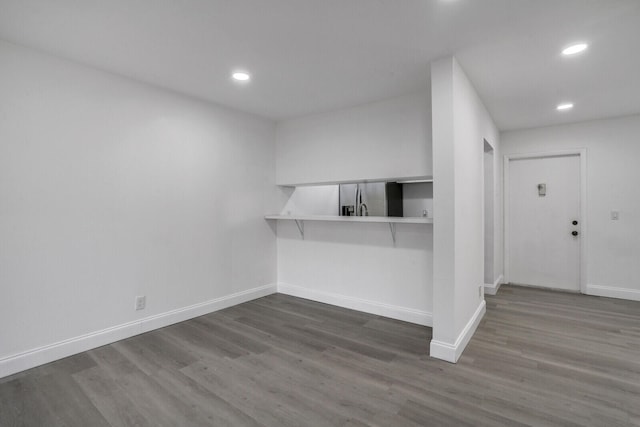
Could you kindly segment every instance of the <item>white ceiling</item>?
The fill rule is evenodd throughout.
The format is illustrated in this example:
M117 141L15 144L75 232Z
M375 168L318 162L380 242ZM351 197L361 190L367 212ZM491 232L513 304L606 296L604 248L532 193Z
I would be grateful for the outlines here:
M429 87L429 61L451 53L457 56L501 130L513 129L640 113L640 0L80 0L0 0L0 38L241 110L276 119L281 119L360 104ZM587 52L572 58L561 57L560 49L575 40L591 43ZM229 74L238 67L252 72L253 80L244 86L230 81ZM565 99L575 103L574 110L558 114L554 106Z

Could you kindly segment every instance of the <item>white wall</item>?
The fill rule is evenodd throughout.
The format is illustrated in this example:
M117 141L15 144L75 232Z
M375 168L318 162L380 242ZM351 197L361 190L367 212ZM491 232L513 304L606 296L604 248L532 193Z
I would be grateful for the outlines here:
M420 324L431 326L432 298L432 224L397 224L396 229L396 243L394 247L388 223L341 223L305 221L304 226L305 236L303 241L294 221L278 221L278 288L279 292Z
M352 108L278 122L277 130L277 165L276 182L280 185L290 185L308 183L324 183L367 180L383 181L388 178L423 176L431 176L431 116L429 108L429 95L426 91L412 94Z
M274 233L262 215L276 210L274 145L275 125L270 121L200 102L0 41L0 241L0 376L136 333L276 290L276 247ZM135 295L147 295L147 309L137 312L133 309Z
M485 139L495 147L499 146L499 134L493 121L464 72L453 56L431 63L432 88L434 189L434 254L433 339L431 343L431 356L454 362L458 359L484 313L484 302L482 292L484 285L484 201L483 156Z
M397 243L394 248L388 224L332 223L305 221L305 240L301 237L294 221L278 221L278 288L280 292L426 325L431 325L432 241L432 226L423 224L397 224ZM380 181L401 177L431 176L431 147L429 97L427 91L342 110L279 122L277 128L276 157L276 181L282 185L355 181L363 180ZM333 204L332 186L321 188L299 186L296 190L282 189L283 196L290 196L282 212L302 213L299 206L315 192L319 203L308 204L317 211L326 200Z
M335 216L340 214L339 201L339 185L320 185L318 186L288 187L281 189L290 195L284 206L279 213L285 215L331 215Z
M640 157L640 115L534 129L506 132L501 135L503 155L546 152L558 150L587 148L587 234L582 236L587 238L587 292L591 294L640 300L640 212L640 169L639 165ZM620 220L612 221L609 214L615 210L620 211Z
M419 217L423 216L423 211L427 209L427 217L432 218L433 216L433 183L414 183L410 184L403 184L403 216L408 217Z

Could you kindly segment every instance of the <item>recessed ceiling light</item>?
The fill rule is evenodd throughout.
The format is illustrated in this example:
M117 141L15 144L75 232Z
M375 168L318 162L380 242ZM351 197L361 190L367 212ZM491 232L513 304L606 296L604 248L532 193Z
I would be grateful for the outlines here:
M573 103L562 103L557 106L557 110L562 111L571 109L575 106L574 105Z
M232 74L232 78L237 81L240 81L245 82L250 80L251 76L247 73L238 71L239 72L235 72Z
M587 49L588 45L585 43L579 43L567 47L561 52L565 55L573 55L581 52Z

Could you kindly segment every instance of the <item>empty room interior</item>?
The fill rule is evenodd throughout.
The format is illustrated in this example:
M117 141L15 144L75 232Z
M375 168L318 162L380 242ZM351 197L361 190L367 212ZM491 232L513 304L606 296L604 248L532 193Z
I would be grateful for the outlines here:
M640 426L640 1L625 0L0 0L0 426Z

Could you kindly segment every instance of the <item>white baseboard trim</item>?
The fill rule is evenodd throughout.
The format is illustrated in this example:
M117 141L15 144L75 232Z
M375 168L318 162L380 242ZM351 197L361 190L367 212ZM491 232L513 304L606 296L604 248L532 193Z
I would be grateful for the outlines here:
M432 326L432 314L428 312L415 309L392 305L374 301L327 292L314 290L295 285L279 282L278 285L278 292L284 294L342 307L399 320L426 326Z
M636 301L640 301L640 290L616 287L607 286L603 286L588 284L586 290L586 294L589 295L613 298L623 299Z
M500 287L503 282L503 275L500 275L493 284L484 284L484 290L485 294L490 295L496 295Z
M481 320L486 312L486 302L482 300L477 309L453 344L432 339L430 345L430 356L436 358L447 361L452 363L456 363L466 347L476 330Z
M248 301L272 294L277 292L277 285L269 284L200 303L140 319L37 348L0 359L0 378L85 351L105 345L146 332L197 317Z

